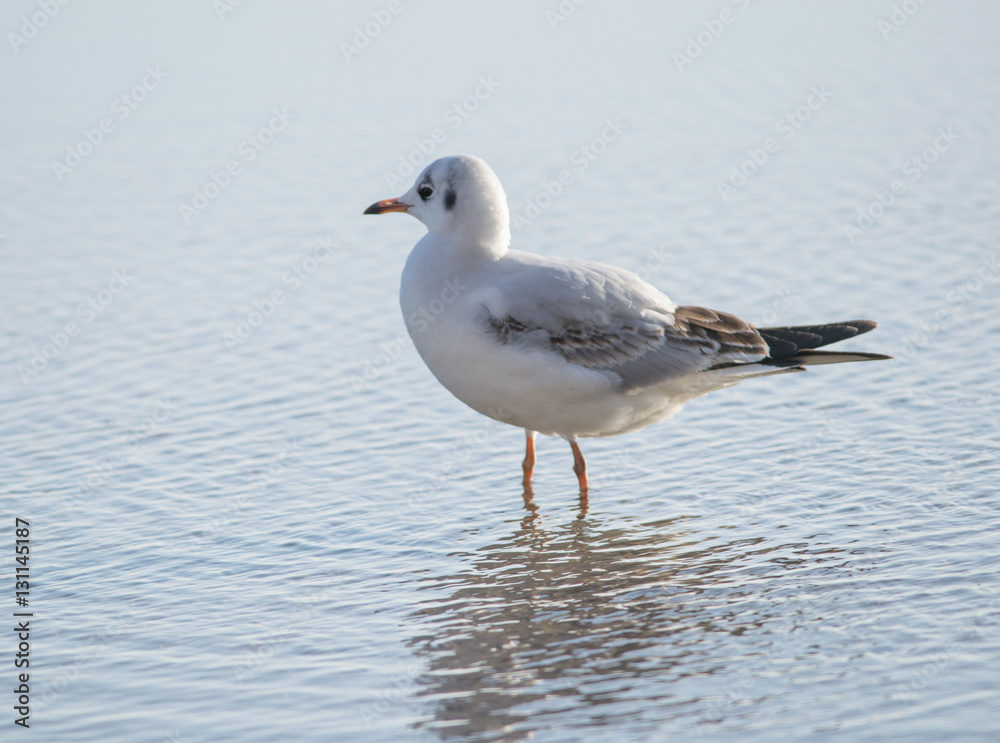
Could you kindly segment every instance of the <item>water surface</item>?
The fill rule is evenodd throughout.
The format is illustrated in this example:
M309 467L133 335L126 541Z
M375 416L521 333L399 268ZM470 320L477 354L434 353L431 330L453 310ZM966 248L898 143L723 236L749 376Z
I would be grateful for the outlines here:
M821 5L585 3L556 23L547 4L405 3L356 56L343 50L388 5L244 3L220 17L211 2L93 3L67 5L25 44L3 50L0 229L2 513L31 521L32 728L17 733L41 741L333 741L994 740L1000 727L997 557L998 369L998 12L985 2L928 3L887 34L892 2ZM724 309L766 326L873 317L881 327L845 347L894 354L895 362L846 365L745 383L692 403L674 420L629 436L584 442L593 477L589 512L580 519L568 445L541 440L532 511L519 487L522 433L479 417L444 392L407 343L395 296L402 263L423 227L406 217L361 217L366 205L408 189L405 160L469 151L491 162L507 189L520 249L613 262L636 271L680 302ZM114 126L68 174L53 169L106 117ZM733 18L689 65L675 60L726 8ZM25 2L4 9L0 29L17 30L40 6ZM771 137L778 146L756 170L743 165ZM564 169L574 181L552 200L540 197ZM739 167L752 173L724 199L719 190ZM114 105L143 95L124 119Z

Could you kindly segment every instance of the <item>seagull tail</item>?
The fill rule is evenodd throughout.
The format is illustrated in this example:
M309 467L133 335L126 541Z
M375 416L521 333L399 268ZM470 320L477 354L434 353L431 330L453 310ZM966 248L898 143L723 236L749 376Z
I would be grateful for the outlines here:
M758 332L769 346L769 356L758 363L774 367L790 368L811 365L873 360L887 360L893 357L877 353L819 351L815 349L872 331L878 325L872 320L853 320L843 322L820 325L767 328L757 328Z

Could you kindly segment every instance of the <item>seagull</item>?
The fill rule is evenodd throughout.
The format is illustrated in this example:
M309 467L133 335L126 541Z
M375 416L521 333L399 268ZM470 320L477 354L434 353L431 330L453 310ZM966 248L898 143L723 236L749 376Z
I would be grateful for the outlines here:
M890 359L882 354L815 350L875 329L875 321L861 320L795 327L758 328L731 314L698 306L680 305L630 271L599 262L549 257L510 249L510 221L506 196L497 174L480 158L468 155L442 157L428 165L404 195L372 203L363 214L408 213L422 222L428 231L411 250L401 277L400 302L406 327L422 360L445 388L478 413L525 430L526 452L522 467L526 503L531 492L536 433L561 437L570 443L582 503L588 494L587 466L577 439L624 434L674 416L688 401L749 378L804 371L807 365Z

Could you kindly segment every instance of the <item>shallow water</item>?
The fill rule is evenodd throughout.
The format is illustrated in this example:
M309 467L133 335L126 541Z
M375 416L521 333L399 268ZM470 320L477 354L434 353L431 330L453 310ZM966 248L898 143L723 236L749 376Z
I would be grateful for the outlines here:
M994 740L1000 726L998 527L998 288L998 11L985 2L926 3L883 40L892 2L782 6L743 1L718 5L586 2L552 28L554 4L408 3L349 61L340 47L387 5L243 4L220 18L210 2L69 3L25 44L4 50L0 231L2 512L11 546L14 516L30 520L32 654L30 739L80 741L329 741ZM366 205L409 188L399 159L472 151L489 161L506 185L521 249L611 262L635 270L678 301L725 309L765 326L872 317L881 327L843 347L894 354L895 362L846 365L745 383L692 403L674 420L624 437L583 442L593 476L589 512L580 519L568 445L541 439L533 508L526 509L519 484L523 434L467 410L438 385L407 342L395 297L403 260L423 228L405 217L361 217ZM114 126L61 181L52 167L105 118ZM689 65L673 58L729 6L733 18ZM771 138L778 147L723 200L718 186ZM24 1L2 11L0 29L16 30L39 6ZM5 634L1 676L13 684L13 636ZM185 221L213 175L226 186ZM552 199L545 187L568 168L574 181ZM16 565L8 546L0 549L4 575ZM136 105L120 119L123 93ZM9 578L2 605L15 606Z

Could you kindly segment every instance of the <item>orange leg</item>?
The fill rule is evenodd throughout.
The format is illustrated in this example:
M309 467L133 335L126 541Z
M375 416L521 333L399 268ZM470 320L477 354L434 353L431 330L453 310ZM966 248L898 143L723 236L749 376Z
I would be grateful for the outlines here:
M578 478L581 496L585 496L589 490L588 483L586 461L576 441L571 439L570 442L574 457L574 465L573 469Z
M532 491L531 482L536 459L535 452L535 439L536 433L526 429L526 453L522 466L524 474L523 477L523 486L526 494L530 494Z

